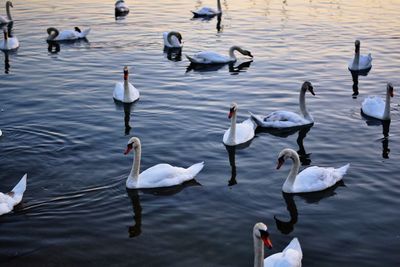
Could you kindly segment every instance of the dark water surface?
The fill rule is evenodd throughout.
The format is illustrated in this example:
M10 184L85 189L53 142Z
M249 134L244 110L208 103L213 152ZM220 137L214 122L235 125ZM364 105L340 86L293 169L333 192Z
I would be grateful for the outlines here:
M0 73L0 128L3 132L0 142L0 192L8 191L24 173L28 172L28 187L21 206L13 213L0 217L0 266L139 266L253 266L252 226L261 220L269 226L274 249L265 254L279 252L297 235L304 251L303 266L400 266L399 248L400 244L400 180L398 176L400 155L399 97L393 97L389 137L385 140L382 125L368 122L360 116L360 105L365 96L372 94L384 96L387 81L391 81L399 93L400 32L400 1L302 1L222 1L223 15L219 25L217 18L208 21L192 20L190 11L202 5L216 6L216 1L127 1L132 11L125 20L115 21L113 1L85 0L81 1L13 0L14 33L21 45L18 51L8 56L9 74ZM223 132L230 126L227 114L231 100L239 104L238 120L246 119L249 110L262 114L279 109L298 110L298 92L303 80L311 80L317 96L307 95L307 105L316 122L311 129L282 137L261 131L247 148L228 151L222 143ZM130 136L139 136L142 142L142 169L164 162L185 167L204 159L206 166L196 179L201 185L192 184L160 192L126 192L125 180L131 168L132 156L124 156L123 151ZM275 171L277 153L286 146L300 151L305 164L324 166L338 166L351 162L351 167L341 186L317 195L293 196L282 195L281 188L291 165ZM183 55L207 49L225 53L232 44L241 45L255 55L253 63L242 57L234 67L224 66L219 69L186 70L189 64L184 55L181 61L170 61L163 52L162 33L166 30L179 30L184 40ZM124 107L114 103L112 93L115 82L121 80L123 65L131 66L131 80L141 93L141 99L132 107L129 118L124 115ZM92 28L88 41L62 45L56 55L48 52L45 29L51 26L66 30L75 26ZM358 97L352 98L354 84L346 65L354 52L354 41L361 39L361 51L373 55L373 67L368 76L359 76ZM124 121L128 120L132 128L127 136ZM0 61L5 62L6 55L0 52Z

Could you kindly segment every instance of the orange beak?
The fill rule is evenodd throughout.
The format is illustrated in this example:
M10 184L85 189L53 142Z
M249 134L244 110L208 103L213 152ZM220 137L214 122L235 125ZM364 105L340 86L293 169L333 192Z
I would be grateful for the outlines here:
M128 144L126 150L125 149L124 155L127 155L133 148L132 144Z
M272 243L270 239L268 238L270 237L262 237L262 238L264 245L270 249L272 249L273 245L272 247Z

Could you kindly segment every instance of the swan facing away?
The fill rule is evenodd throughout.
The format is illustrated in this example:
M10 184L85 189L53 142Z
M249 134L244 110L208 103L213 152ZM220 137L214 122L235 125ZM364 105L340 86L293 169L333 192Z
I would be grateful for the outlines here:
M4 32L4 37L3 41L0 42L0 50L7 51L12 50L16 50L19 46L19 42L17 38L10 35L10 31L8 31L4 29L3 34Z
M229 56L222 55L215 52L209 51L205 51L197 53L191 56L186 55L186 56L191 63L198 64L221 64L232 63L237 61L237 59L234 53L236 51L237 51L246 56L253 58L253 56L250 51L242 49L241 47L237 46L232 46L229 50Z
M357 40L355 42L355 53L354 58L350 61L348 66L349 70L354 71L358 71L367 70L371 68L372 66L372 58L370 52L367 56L363 55L360 55L360 42L361 41Z
M386 95L386 101L384 101L381 97L377 96L370 96L368 97L363 101L361 109L364 114L370 117L375 118L381 120L389 120L391 119L390 112L390 98L394 96L394 89L392 84L388 82L387 86Z
M9 192L5 194L0 192L0 215L2 215L11 212L15 206L21 202L24 193L26 189L26 184L27 174L25 174L14 188Z
M115 4L115 16L124 16L128 14L129 13L129 9L127 5L124 0L117 0Z
M301 267L302 263L301 263L303 255L301 247L299 242L297 238L293 238L286 248L281 252L272 255L264 259L264 245L270 249L272 248L272 244L269 238L269 233L267 227L264 223L258 222L260 223L255 224L253 230L254 254L254 267Z
M231 121L231 125L229 129L225 131L223 138L223 143L228 146L234 146L245 143L249 141L254 138L255 131L256 125L250 118L246 120L241 123L237 123L237 111L238 107L236 103L232 103L230 107L230 111L228 117Z
M164 32L163 34L164 46L168 48L182 48L183 44L182 41L182 37L180 33L175 31L170 31L168 32Z
M6 24L11 22L12 21L13 21L11 16L10 7L13 7L13 5L11 1L7 1L6 4L6 11L7 17L1 16L0 17L0 24Z
M314 121L312 117L307 110L305 100L305 94L307 90L313 95L315 95L312 84L308 81L303 83L300 92L299 103L301 114L299 114L289 111L275 111L264 117L250 113L252 117L258 126L262 127L271 128L283 128L300 127L313 125Z
M126 181L126 187L130 189L169 187L181 184L187 181L191 180L202 170L204 166L204 161L193 165L188 168L175 167L165 163L156 165L147 169L139 174L140 170L141 152L141 146L140 139L136 137L132 137L128 142L126 150L124 154L128 154L132 149L135 151L135 155L133 164L129 175Z
M300 160L297 152L291 149L287 148L281 151L278 157L277 170L281 167L287 159L292 159L293 163L291 170L282 187L282 191L286 193L304 193L320 191L324 190L334 185L343 178L351 164L347 164L341 167L336 169L332 167L321 167L315 166L306 168L301 172L299 173L300 164Z
M55 28L51 27L46 30L49 35L47 39L48 42L65 41L72 41L80 39L86 38L90 31L90 28L87 29L83 31L78 27L74 27L74 30L64 30L60 32Z
M194 17L206 17L210 18L215 16L218 15L222 14L222 10L220 0L217 0L217 10L214 9L209 7L203 7L200 9L196 11L190 11L192 12Z
M140 96L139 92L129 81L129 73L128 68L126 65L124 68L124 81L122 82L117 82L114 89L113 96L114 99L120 101L124 103L132 103L138 100Z

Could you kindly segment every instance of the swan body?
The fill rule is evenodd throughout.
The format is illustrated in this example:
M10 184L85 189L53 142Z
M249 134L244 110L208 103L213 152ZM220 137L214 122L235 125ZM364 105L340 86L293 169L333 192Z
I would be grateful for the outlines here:
M115 4L115 12L116 16L121 15L127 15L129 13L129 9L127 5L124 0L118 0Z
M364 114L370 117L372 117L381 120L390 120L390 98L393 97L393 85L390 83L387 84L386 101L384 101L381 97L377 96L370 96L368 97L363 101L361 109Z
M0 17L0 24L7 24L13 21L12 17L11 16L10 7L13 7L13 5L11 1L7 1L6 4L6 9L7 17L1 16Z
M360 54L360 41L358 40L356 40L355 45L355 53L354 58L350 61L348 66L349 70L354 71L359 71L371 69L372 65L372 57L370 53L369 54L365 56Z
M205 51L197 53L191 56L186 55L186 56L191 63L198 64L221 64L232 63L237 61L237 59L234 53L234 51L238 51L242 54L248 56L252 58L253 57L250 51L242 49L241 47L237 46L232 46L229 50L229 56L222 55L215 52L209 51Z
M168 48L182 48L183 46L182 41L182 37L180 33L179 32L171 31L169 32L164 32L163 34L164 46Z
M193 13L194 17L213 17L217 15L222 14L222 12L220 0L217 0L217 10L214 9L209 7L203 7L196 11L190 11Z
M52 42L61 41L71 41L86 38L88 34L89 34L91 29L89 28L83 31L82 31L77 27L74 28L74 30L64 30L60 32L55 28L51 27L47 29L47 33L49 34L47 41L54 41Z
M236 123L237 117L237 103L232 103L229 114L228 118L232 119L231 120L231 127L225 131L223 138L223 144L230 146L234 146L245 143L249 141L254 138L255 133L256 125L250 118L246 120L241 123Z
M271 249L272 247L271 241L269 239L269 235L267 227L264 223L256 223L253 229L254 255L254 267L301 267L303 254L300 244L297 238L293 238L286 248L281 252L272 255L264 259L264 244Z
M2 136L2 134L3 134L1 130L0 131L0 136Z
M250 113L252 117L258 126L268 128L286 128L307 126L311 125L315 122L312 117L308 112L306 108L305 99L305 94L307 90L313 95L315 95L312 84L307 81L302 84L300 92L299 102L301 114L299 114L289 111L275 111L264 117Z
M0 43L0 50L7 51L11 50L15 50L15 49L19 48L19 42L17 38L15 37L10 37L8 32L6 31L4 31L4 38Z
M26 184L27 174L25 174L18 183L10 192L5 194L0 192L0 215L2 215L11 212L15 206L21 202L24 193L26 189Z
M113 96L114 99L120 101L124 103L132 103L138 100L140 96L139 92L129 81L129 76L128 67L124 67L124 81L122 82L117 82L114 89Z
M286 193L304 193L320 191L324 190L334 185L343 178L351 164L347 164L341 167L336 169L331 167L321 167L315 166L306 168L302 172L298 173L300 165L300 160L298 155L296 151L287 148L282 150L279 155L277 169L278 169L282 166L286 159L291 158L293 161L293 165L291 170L284 184L283 183L282 191Z
M135 150L135 154L134 161L131 171L126 181L126 187L131 189L168 187L181 184L187 181L191 180L201 171L204 166L204 161L193 165L188 168L184 168L172 166L168 164L158 164L146 170L139 174L140 169L141 151L141 146L139 138L133 137L129 140L125 154L127 154L133 149Z

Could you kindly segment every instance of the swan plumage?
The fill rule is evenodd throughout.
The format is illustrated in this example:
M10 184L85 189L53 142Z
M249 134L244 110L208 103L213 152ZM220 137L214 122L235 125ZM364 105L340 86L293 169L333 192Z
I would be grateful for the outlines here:
M206 17L210 18L215 16L218 15L222 14L222 10L220 0L217 0L217 10L214 9L209 7L203 7L196 11L190 11L193 13L194 17Z
M124 0L117 0L115 4L115 14L116 16L127 15L129 13L129 9L127 5Z
M88 34L89 34L91 29L89 28L82 31L81 31L79 27L75 27L74 30L64 30L60 32L55 28L51 27L47 29L47 33L49 34L47 41L51 42L62 41L72 41L86 38Z
M233 146L245 143L249 141L254 138L255 133L256 125L250 118L246 120L241 123L236 123L237 117L237 107L238 107L236 103L232 103L230 107L230 111L228 116L231 120L231 127L225 131L223 138L223 143L229 146Z
M369 96L363 101L361 109L364 114L370 117L381 120L390 120L390 98L393 97L394 93L394 89L392 84L388 82L387 86L386 95L386 101L384 101L381 97L377 96Z
M133 136L128 142L127 148L125 152L126 155L133 149L135 150L135 154L134 161L131 171L126 181L126 187L131 189L138 188L151 188L168 187L181 184L187 181L191 180L202 170L204 166L204 162L197 163L193 165L188 168L176 167L169 164L162 163L149 168L139 174L140 170L141 150L141 144L139 138Z
M286 193L303 193L321 191L326 189L334 185L343 178L351 164L347 164L339 168L327 167L319 167L317 166L309 167L305 169L299 173L300 161L299 157L296 151L286 148L281 151L278 157L278 162L277 169L279 169L284 163L289 158L293 160L293 165L291 170L287 178L282 187L282 191Z
M232 46L229 50L229 54L228 56L224 55L211 51L205 51L197 53L191 56L186 55L186 56L191 63L198 64L221 64L232 63L237 61L237 59L233 51L237 51L246 56L253 57L250 51L242 49L241 47L237 46Z
M288 128L295 127L308 126L314 123L312 116L308 112L306 108L305 101L305 94L307 90L313 95L315 95L312 84L307 81L303 83L300 92L299 103L301 114L298 114L294 112L288 111L275 111L264 117L250 113L251 116L257 124L258 126L268 128Z
M26 173L20 180L17 184L10 192L5 194L0 192L0 215L2 215L8 213L12 211L14 207L22 201L23 195L26 189L26 185L27 175Z
M18 37L10 36L10 31L6 31L4 28L4 38L0 43L0 50L7 51L12 50L16 50L18 47L19 49L19 42L17 38Z
M7 17L1 16L0 17L0 24L7 24L13 21L12 17L11 16L10 7L13 7L13 5L11 1L7 1L6 4L6 9Z
M115 87L113 93L113 98L124 103L132 103L138 100L140 96L140 94L138 90L129 82L129 71L127 66L125 66L124 69L124 81L115 83Z
M349 62L348 66L349 70L354 71L360 71L367 70L372 68L372 57L370 53L367 55L361 55L360 52L360 42L361 41L357 40L355 42L355 54L353 59Z
M168 32L164 32L163 35L164 46L168 48L182 48L183 44L182 43L182 37L180 33L175 31L170 31Z

